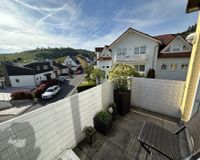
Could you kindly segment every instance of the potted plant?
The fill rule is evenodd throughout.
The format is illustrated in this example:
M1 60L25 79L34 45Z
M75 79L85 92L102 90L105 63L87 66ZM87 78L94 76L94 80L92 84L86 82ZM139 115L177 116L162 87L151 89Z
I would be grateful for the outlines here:
M104 135L106 135L110 128L111 128L112 124L112 117L110 113L109 115L109 113L105 111L100 111L102 112L97 113L94 118L93 121L94 119L94 127L96 130Z
M118 63L114 65L113 66L109 73L109 78L113 81L114 85L114 101L117 106L118 113L123 116L127 114L130 110L130 106L131 90L129 89L129 85L130 83L128 79L129 79L129 76L133 76L140 77L141 75L137 72L136 72L132 66L126 64L122 64Z

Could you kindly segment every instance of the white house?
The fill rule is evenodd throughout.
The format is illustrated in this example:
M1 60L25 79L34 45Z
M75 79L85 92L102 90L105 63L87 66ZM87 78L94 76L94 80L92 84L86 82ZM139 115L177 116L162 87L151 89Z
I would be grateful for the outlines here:
M160 51L158 55L157 65L156 72L156 78L161 79L183 80L185 80L187 75L188 66L190 58L192 47L181 35L174 35L169 34L165 35L161 35L156 37L161 40L163 45L161 46L160 47Z
M6 83L13 87L34 87L40 84L41 82L42 81L56 77L55 76L55 74L53 72L53 67L50 62L46 62L46 61L44 62L35 62L27 64L22 66L9 63L4 63L4 69L7 82L8 81L10 81Z
M96 47L95 50L97 57L97 67L102 70L106 71L106 75L108 75L109 70L114 63L124 63L128 64L132 66L140 73L146 75L150 68L156 70L156 78L161 79L186 80L187 69L191 52L191 45L180 35L174 35L170 34L157 36L153 37L151 36L131 28L129 28L111 44L109 46L101 47Z
M139 73L144 74L146 75L149 69L156 69L157 58L158 54L159 45L161 44L161 41L157 39L156 38L141 32L131 28L129 28L111 44L108 46L106 46L102 49L99 47L94 50L96 50L97 58L97 65L100 69L104 70L103 66L104 67L109 67L108 70L113 63L125 63L133 66ZM108 62L108 58L103 58L105 57L111 57L111 58Z
M63 64L70 67L73 71L77 71L77 70L80 65L80 63L75 57L71 56L67 56L66 59L65 59Z

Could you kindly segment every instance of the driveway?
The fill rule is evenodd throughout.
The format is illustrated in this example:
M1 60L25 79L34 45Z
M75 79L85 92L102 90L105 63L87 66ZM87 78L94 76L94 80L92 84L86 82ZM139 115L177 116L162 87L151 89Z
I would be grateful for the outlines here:
M64 83L60 85L61 89L59 93L53 98L48 100L43 100L41 99L29 109L25 112L29 112L31 111L42 107L48 104L53 103L66 97L72 95L74 91L75 91L77 87L83 80L85 76L85 74L80 74L78 75L74 75L73 78L70 78L70 82L68 83Z

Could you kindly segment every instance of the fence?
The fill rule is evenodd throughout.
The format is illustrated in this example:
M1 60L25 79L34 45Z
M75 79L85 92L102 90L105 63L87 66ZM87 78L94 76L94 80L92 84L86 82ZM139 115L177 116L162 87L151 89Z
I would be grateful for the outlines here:
M64 99L57 102L18 117L9 121L0 124L0 160L48 160L53 159L63 150L67 148L71 148L75 146L83 137L83 131L86 126L93 126L93 118L95 114L99 111L103 109L110 104L113 100L113 86L111 82L107 82L103 84L88 90Z
M135 106L148 110L160 113L174 117L179 117L180 115L180 108L182 100L184 90L185 86L185 82L183 81L162 80L157 79L137 78L132 78L131 87L132 92L131 93L131 106Z

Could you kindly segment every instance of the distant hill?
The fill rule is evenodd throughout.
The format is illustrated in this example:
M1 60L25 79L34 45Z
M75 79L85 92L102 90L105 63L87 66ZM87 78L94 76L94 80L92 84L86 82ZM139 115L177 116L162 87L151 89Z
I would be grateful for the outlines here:
M50 58L53 59L57 59L68 56L75 56L80 55L84 57L89 57L93 59L95 57L95 53L91 51L81 49L65 48L37 48L37 49L25 51L23 52L11 54L0 54L0 61L8 61L25 62L23 63L29 62L33 60L37 60Z

